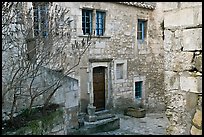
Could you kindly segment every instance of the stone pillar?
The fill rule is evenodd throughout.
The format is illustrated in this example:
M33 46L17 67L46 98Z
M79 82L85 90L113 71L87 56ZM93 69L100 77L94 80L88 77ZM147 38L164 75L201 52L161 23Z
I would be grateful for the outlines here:
M93 104L89 104L87 108L88 115L87 113L86 117L86 121L91 122L92 122L96 121L96 117L95 112L96 108L97 107L93 106Z

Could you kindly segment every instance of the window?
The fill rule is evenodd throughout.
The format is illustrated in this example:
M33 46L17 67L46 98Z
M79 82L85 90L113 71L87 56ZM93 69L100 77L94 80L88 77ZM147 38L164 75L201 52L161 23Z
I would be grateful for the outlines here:
M139 82L135 82L135 98L142 98L142 83L144 82L140 81L137 81Z
M119 79L123 79L123 65L125 64L122 63L120 64L116 64L116 79L118 80Z
M145 37L146 39L146 34L147 22L148 21L139 19L138 21L137 32L137 39L143 41L144 41Z
M96 35L99 36L103 35L104 34L105 24L105 12L102 12L96 11Z
M83 9L82 12L82 27L83 33L84 35L89 34L93 33L92 32L92 10L87 10Z
M42 35L40 36L47 37L48 35L48 3L43 2L39 3L37 2L33 2L34 18L34 35L37 36Z
M127 60L115 60L114 63L114 70L115 82L118 83L122 83L126 81L127 77Z

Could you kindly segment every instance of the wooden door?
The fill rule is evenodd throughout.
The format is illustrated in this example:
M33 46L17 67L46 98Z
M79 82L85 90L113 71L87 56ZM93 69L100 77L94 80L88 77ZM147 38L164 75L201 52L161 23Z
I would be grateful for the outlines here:
M96 107L96 111L103 110L105 109L105 67L97 67L93 69L93 85L94 101L94 106Z

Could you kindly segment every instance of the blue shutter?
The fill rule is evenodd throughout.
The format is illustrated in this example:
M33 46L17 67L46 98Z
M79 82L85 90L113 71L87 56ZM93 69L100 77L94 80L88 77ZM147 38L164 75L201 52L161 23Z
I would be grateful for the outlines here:
M141 22L142 26L142 41L144 41L144 21Z
M90 33L89 34L93 33L92 32L92 15L90 11L89 12L89 18L90 20L89 21L90 25L89 23L90 27Z
M104 18L105 20L105 13L103 12L98 12L97 10L96 15L96 35L103 35L104 31L104 27L105 25L104 22L105 24Z

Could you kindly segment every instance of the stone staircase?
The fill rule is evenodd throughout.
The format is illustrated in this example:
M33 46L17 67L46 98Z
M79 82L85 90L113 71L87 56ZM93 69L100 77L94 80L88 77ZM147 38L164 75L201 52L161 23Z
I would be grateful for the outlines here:
M120 118L119 118L115 115L110 113L110 111L106 110L101 111L95 112L95 116L96 120L95 121L91 121L91 122L85 119L83 126L73 132L68 131L68 135L87 135L89 134L103 132L112 131L120 128Z
M115 117L115 115L110 113L110 111L108 110L105 110L101 111L95 112L96 118L97 116L97 121L101 120Z

